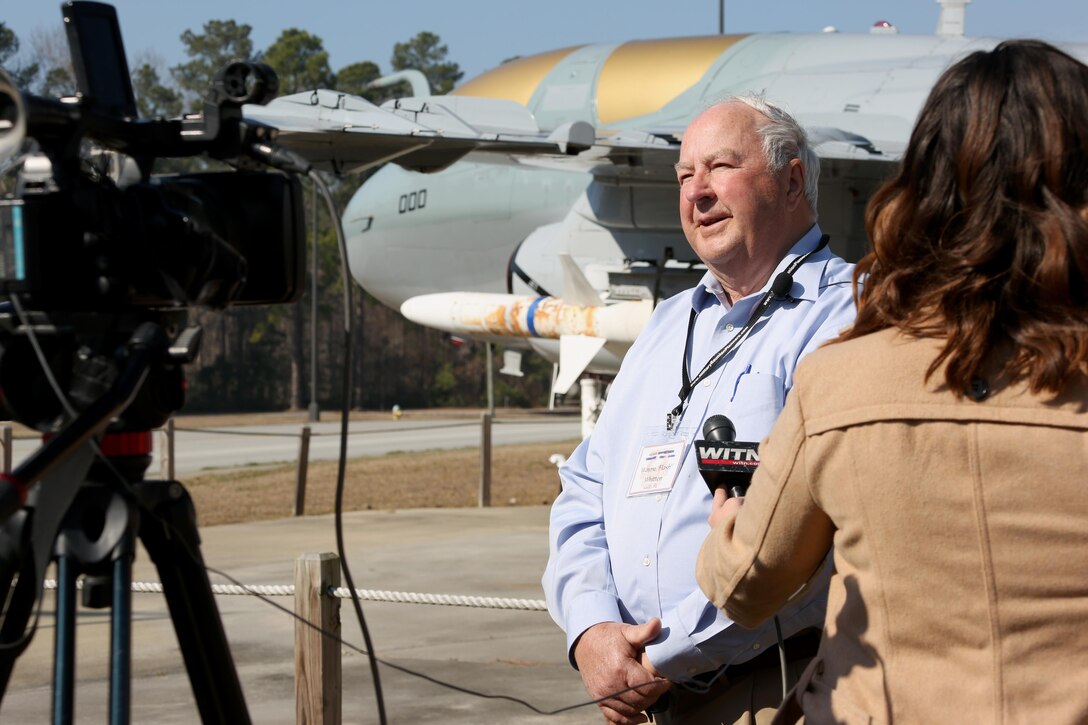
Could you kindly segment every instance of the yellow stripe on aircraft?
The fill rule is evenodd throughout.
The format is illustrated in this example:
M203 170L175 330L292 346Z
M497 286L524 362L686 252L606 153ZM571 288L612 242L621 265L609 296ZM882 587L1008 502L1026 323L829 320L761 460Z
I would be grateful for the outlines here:
M601 124L608 124L657 111L700 79L719 56L746 35L731 35L633 41L623 44L609 55L600 73L597 94L597 116Z
M554 67L568 55L582 46L574 46L521 58L505 63L466 82L449 94L514 100L524 105L528 104L534 92L540 83Z

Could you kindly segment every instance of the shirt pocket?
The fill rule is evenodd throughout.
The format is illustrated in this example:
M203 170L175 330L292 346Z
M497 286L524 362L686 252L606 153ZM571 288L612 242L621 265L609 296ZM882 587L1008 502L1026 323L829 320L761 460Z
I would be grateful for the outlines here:
M736 412L737 440L758 441L767 435L784 406L785 384L783 379L775 375L753 371L749 368L737 378L730 404L730 409Z

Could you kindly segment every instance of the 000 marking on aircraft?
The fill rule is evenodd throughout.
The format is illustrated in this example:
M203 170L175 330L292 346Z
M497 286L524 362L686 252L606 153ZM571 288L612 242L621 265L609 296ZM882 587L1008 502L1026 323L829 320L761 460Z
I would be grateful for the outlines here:
M398 213L402 214L425 208L427 199L427 189L420 190L400 195L398 207Z

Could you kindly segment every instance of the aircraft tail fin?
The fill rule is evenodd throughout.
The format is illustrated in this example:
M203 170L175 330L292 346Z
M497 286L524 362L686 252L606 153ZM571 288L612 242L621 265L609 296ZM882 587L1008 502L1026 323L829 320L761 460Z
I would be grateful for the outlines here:
M565 304L587 307L597 307L603 304L599 293L595 290L568 252L559 252L559 259L563 270L564 286L561 297Z
M561 335L560 340L560 354L559 371L553 386L553 394L564 394L574 385L593 359L606 343L606 338L592 337L577 335Z

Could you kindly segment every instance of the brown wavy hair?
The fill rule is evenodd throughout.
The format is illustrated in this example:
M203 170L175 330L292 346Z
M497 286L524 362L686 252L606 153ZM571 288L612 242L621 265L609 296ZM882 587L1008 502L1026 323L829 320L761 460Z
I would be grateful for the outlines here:
M866 210L866 228L874 249L859 262L854 277L857 321L840 339L851 339L892 326L914 336L944 339L944 347L927 372L932 376L944 363L948 387L959 397L990 362L1012 381L1027 380L1031 391L1059 393L1071 377L1088 373L1088 66L1045 42L1005 41L992 50L975 52L950 67L937 82L921 112L900 169L875 193Z

